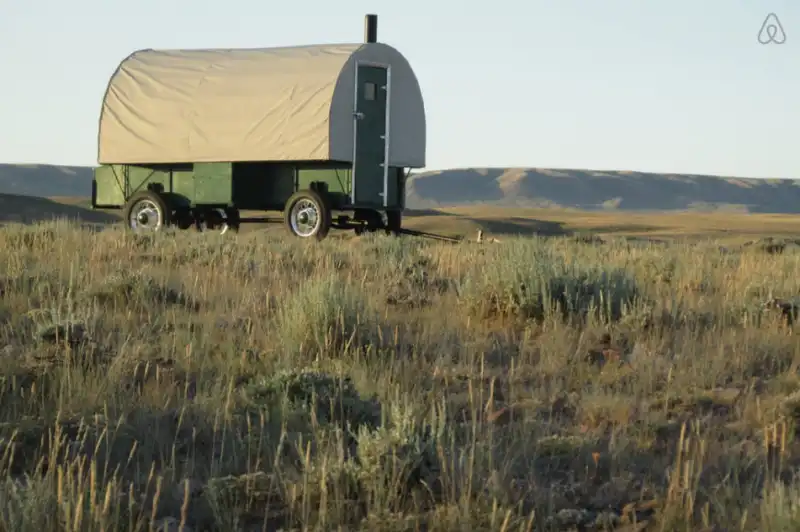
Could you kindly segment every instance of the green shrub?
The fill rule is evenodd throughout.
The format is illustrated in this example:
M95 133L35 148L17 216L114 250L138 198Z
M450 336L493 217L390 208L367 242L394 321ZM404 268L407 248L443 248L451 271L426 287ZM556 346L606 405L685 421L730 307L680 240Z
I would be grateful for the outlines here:
M344 281L335 276L321 279L311 279L301 285L298 290L284 301L276 316L277 333L287 351L298 353L328 353L346 350L350 347L369 346L377 337L378 319L374 311L370 308L367 298L359 288Z
M585 317L591 313L610 320L618 319L640 296L634 276L622 269L610 267L599 263L570 260L564 255L558 254L537 241L532 243L512 241L505 245L494 247L490 263L476 262L463 279L459 287L459 298L470 310L483 316L500 315L542 319L558 307L564 318Z
M322 425L334 423L343 428L350 428L354 430L363 425L376 426L380 419L380 403L373 399L363 399L349 377L338 378L323 372L309 369L296 371L282 371L270 376L251 381L242 391L248 406L260 408L279 408L282 414L302 417L303 421L310 422L312 418Z
M195 306L190 299L180 291L174 289L143 272L137 271L133 272L121 271L110 275L88 291L86 295L90 299L102 304L114 304L122 306L139 306L150 309L152 303L178 305L189 307Z
M357 475L372 504L380 508L389 508L394 511L401 509L409 500L421 494L435 497L440 491L442 465L438 447L442 440L444 428L435 417L430 420L418 420L411 404L391 403L384 424L375 430L363 426L359 431L357 437L358 460Z

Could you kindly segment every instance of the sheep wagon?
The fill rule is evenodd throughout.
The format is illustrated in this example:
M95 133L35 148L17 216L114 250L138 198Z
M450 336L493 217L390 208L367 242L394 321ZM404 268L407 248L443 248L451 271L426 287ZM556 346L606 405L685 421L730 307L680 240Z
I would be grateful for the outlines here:
M173 225L181 229L238 230L240 223L270 221L265 217L244 218L240 211L283 211L283 222L293 236L322 240L331 228L399 233L405 201L405 181L410 169L426 166L426 119L420 86L409 63L395 48L376 41L377 16L366 15L364 43L253 49L140 50L124 59L110 78L99 117L98 162L92 185L92 207L103 209L122 209L127 226L135 231L150 231Z

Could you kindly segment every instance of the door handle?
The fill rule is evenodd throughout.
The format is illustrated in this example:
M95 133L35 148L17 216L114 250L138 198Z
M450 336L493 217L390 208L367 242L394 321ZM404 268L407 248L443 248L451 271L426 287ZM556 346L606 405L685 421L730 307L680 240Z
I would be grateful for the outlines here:
M356 111L356 112L353 113L354 118L360 120L364 118L364 114L365 113Z

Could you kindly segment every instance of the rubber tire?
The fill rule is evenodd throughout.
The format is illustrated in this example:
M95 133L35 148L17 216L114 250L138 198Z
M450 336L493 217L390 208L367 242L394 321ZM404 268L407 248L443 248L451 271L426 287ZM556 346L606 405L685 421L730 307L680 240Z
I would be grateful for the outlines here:
M386 226L387 234L399 235L402 227L402 211L398 210L389 210L385 212L387 221Z
M179 229L183 231L187 230L192 227L193 227L194 223L190 210L183 208L184 209L173 211L171 214L171 224L173 224Z
M322 195L315 191L311 190L302 190L293 194L286 202L283 215L285 227L291 235L300 238L305 238L314 239L320 241L326 238L330 230L332 223L332 215L328 204ZM294 205L302 199L306 199L312 201L316 206L320 214L321 220L319 227L313 235L306 237L302 237L294 232L291 225L291 212Z
M134 206L142 200L148 200L153 202L161 212L162 225L158 230L162 229L171 225L171 211L161 194L150 190L146 190L135 193L128 201L125 206L123 214L126 226L130 230L134 230L130 225L130 217Z

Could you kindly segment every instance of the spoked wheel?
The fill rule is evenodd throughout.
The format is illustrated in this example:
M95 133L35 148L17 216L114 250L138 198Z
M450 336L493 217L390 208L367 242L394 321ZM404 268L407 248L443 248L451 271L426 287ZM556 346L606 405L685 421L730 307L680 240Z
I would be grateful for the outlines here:
M284 223L291 234L303 238L313 238L320 241L326 237L330 229L332 222L330 209L321 195L313 190L304 190L293 194L287 202L284 212Z
M192 212L189 208L182 207L173 211L172 216L172 223L181 230L186 230L194 225L194 218Z
M230 230L235 232L239 230L240 222L240 217L238 209L230 208L221 209L219 208L213 208L204 210L195 213L195 226L198 231L208 230L213 231L217 231L221 234L225 234Z
M170 212L165 201L158 193L149 190L137 193L128 201L124 213L127 226L135 232L140 233L159 231L170 224Z

